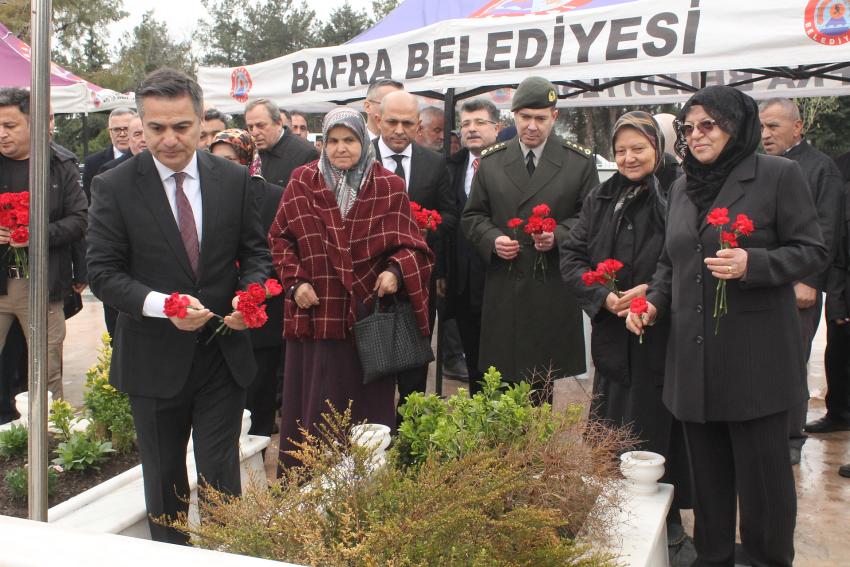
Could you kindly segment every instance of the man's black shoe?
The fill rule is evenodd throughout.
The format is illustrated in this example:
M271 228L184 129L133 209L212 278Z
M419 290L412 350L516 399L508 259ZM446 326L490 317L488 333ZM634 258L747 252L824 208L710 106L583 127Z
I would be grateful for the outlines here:
M846 464L841 466L840 466L838 471L839 475L843 477L850 478L850 464Z
M826 433L838 431L850 431L850 423L841 422L834 420L827 416L825 416L816 420L806 423L803 428L805 432L818 434L819 433Z

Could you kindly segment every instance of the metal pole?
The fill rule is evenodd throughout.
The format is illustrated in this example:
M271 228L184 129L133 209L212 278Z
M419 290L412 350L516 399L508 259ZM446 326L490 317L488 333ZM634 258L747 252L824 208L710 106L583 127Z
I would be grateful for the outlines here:
M50 53L51 17L51 0L31 0L31 28L32 32L30 130L31 140L29 166L31 215L30 220L29 263L30 270L29 291L29 332L29 466L28 506L30 520L47 521L47 469L48 465L47 442L47 332L48 288L47 259L48 253L49 171Z
M82 130L83 156L83 160L88 157L89 153L89 141L88 118L88 113L83 113L81 120L82 124Z

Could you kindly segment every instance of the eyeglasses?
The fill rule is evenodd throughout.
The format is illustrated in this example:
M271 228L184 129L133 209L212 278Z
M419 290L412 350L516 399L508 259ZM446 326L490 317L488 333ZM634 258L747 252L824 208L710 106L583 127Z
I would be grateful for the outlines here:
M130 132L128 127L111 127L113 128L109 128L109 130L112 134L119 135L126 135Z
M717 122L712 119L704 119L695 124L684 122L678 128L685 138L691 137L695 128L699 130L704 135L710 134L717 125Z
M495 125L496 123L495 121L484 119L478 118L480 119L468 120L461 122L461 128L465 129L470 127L472 124L479 128L486 126L488 124Z

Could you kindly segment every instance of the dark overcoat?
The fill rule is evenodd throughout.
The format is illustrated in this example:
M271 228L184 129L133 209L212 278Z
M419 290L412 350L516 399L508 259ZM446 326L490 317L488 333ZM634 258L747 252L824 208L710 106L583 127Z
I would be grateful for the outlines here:
M704 258L715 256L719 247L717 230L705 222L685 192L685 176L676 181L670 193L665 247L648 294L648 300L659 309L659 317L670 317L671 332L668 346L663 400L674 416L685 422L745 421L777 413L799 405L807 398L805 361L793 283L825 266L827 255L811 194L797 164L785 158L752 154L733 169L710 208L728 207L731 220L743 212L754 221L755 233L738 241L748 253L746 277L727 283L728 313L722 318L716 335L713 311L717 281L705 267Z
M529 177L518 139L494 146L485 151L473 183L462 219L464 233L487 265L482 315L482 325L479 367L483 370L494 365L507 381L517 381L530 376L530 371L554 368L556 377L575 375L585 371L585 348L580 308L559 277L559 243L565 239L576 222L585 195L598 184L598 176L590 152L550 135L533 176ZM556 246L545 254L546 278L535 277L533 268L537 255L532 238L519 229L518 239L521 244L519 256L511 262L500 259L495 253L495 238L504 235L513 236L507 226L508 220L515 217L527 219L539 203L551 206L551 215L558 223L555 233Z

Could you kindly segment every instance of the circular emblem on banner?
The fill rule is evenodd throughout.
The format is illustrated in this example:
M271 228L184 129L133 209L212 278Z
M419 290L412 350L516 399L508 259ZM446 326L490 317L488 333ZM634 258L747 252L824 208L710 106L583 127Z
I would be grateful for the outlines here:
M253 85L250 74L245 67L238 67L232 73L232 82L230 96L237 101L241 103L247 102L249 94Z
M850 0L809 0L805 10L805 21L804 25L806 34L812 40L820 44L830 46L843 45L850 42Z

